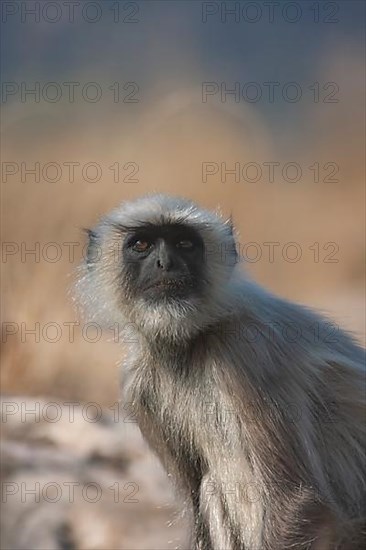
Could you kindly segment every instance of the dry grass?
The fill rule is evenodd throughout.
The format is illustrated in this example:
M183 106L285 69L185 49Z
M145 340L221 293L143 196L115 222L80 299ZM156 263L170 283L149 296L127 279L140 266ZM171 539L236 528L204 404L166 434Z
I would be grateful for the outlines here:
M201 103L199 90L193 88L144 105L129 106L122 123L116 121L116 113L103 112L103 128L110 122L108 135L102 135L98 128L98 116L82 110L75 121L65 106L54 104L50 120L42 105L22 105L15 111L4 112L9 134L3 158L20 163L77 161L81 163L96 162L103 168L103 178L95 184L83 181L78 170L74 184L68 181L66 167L58 183L34 182L30 175L24 184L15 176L3 185L3 241L32 248L39 242L41 253L48 242L58 242L63 254L61 260L53 263L18 254L9 257L3 265L3 321L26 324L27 330L39 321L41 329L46 323L57 322L62 328L62 337L56 344L45 341L35 342L30 334L21 342L21 331L3 341L2 391L38 394L53 394L63 397L97 400L107 405L117 398L117 373L115 365L119 354L117 346L103 340L94 344L83 341L80 330L76 330L74 343L69 341L66 327L63 323L77 320L68 293L84 240L81 228L91 226L98 217L124 199L157 190L189 196L208 207L221 206L224 213L233 215L242 243L255 242L262 245L263 256L260 261L248 264L247 268L258 280L286 296L334 311L340 321L345 320L347 326L363 332L362 312L356 312L352 303L362 298L363 264L362 254L364 215L362 179L363 169L359 152L354 143L344 142L343 135L333 131L325 141L321 131L328 125L330 115L325 108L314 116L314 133L322 137L304 154L299 143L296 158L280 155L264 121L252 106L219 104L215 106ZM202 161L225 162L231 167L235 162L297 161L304 167L311 165L311 156L320 163L336 159L341 168L340 183L314 183L308 170L299 183L235 183L231 177L224 184L217 175L202 183ZM114 182L109 166L116 162L136 162L139 166L138 183ZM324 258L332 249L320 251L320 262L314 262L314 253L309 247L316 243L335 242L339 247L336 263L325 263ZM302 250L301 260L296 263L285 262L280 253L282 246L291 241L298 242ZM280 242L274 263L268 262L268 251L262 244L270 241ZM67 242L78 242L73 263L67 259ZM341 151L342 164L333 151ZM339 107L347 117L347 106Z

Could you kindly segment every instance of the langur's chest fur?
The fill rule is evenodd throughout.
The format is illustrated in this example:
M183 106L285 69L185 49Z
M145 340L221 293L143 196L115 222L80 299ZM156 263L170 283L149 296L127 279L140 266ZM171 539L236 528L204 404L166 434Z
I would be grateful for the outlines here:
M235 431L240 431L232 414L229 394L225 392L224 381L219 380L220 368L213 358L213 348L198 342L188 353L183 349L160 352L146 348L139 357L132 387L133 402L141 430L152 447L157 451L168 470L181 470L180 465L191 463L191 475L195 484L209 468L210 457L216 457L231 445ZM162 442L164 449L162 453Z
M247 439L235 402L235 392L230 391L226 376L228 369L215 353L215 342L207 338L203 345L199 342L190 348L189 354L181 350L160 354L145 350L139 358L132 387L133 401L140 429L151 446L159 456L167 472L172 475L177 485L191 501L196 514L204 514L212 499L218 499L217 504L221 510L221 497L225 502L225 513L235 524L235 504L240 492L260 479L251 458ZM256 503L246 505L245 516L259 527L255 534L248 533L248 547L258 547L263 513L262 508L263 498ZM220 548L229 546L225 536L220 543Z

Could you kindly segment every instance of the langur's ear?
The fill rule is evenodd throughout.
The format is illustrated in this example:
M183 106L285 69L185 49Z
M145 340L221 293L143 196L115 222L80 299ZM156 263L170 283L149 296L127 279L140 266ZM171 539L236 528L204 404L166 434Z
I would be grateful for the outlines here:
M84 231L88 237L88 243L86 253L86 262L89 270L94 263L95 264L100 257L100 248L99 241L97 233L93 230L85 228Z
M233 216L231 213L229 217L224 222L224 224L230 236L231 235L235 240L235 235L236 231L235 230L235 226L233 220Z
M229 229L232 236L234 236L235 227L234 226L233 217L232 212L229 217L225 223Z
M233 245L232 243L233 249L233 256L235 259L235 263L239 262L239 257L236 239L235 232L235 228L233 220L233 216L232 213L231 213L229 218L225 221L225 225L229 233L229 234L233 239Z

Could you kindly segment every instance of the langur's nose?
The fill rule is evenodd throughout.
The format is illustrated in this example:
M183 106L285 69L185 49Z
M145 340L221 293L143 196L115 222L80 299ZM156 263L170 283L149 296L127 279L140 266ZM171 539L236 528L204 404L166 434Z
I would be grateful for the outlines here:
M165 271L169 271L172 268L173 264L172 258L170 256L168 252L164 246L162 246L159 250L157 262L157 267Z

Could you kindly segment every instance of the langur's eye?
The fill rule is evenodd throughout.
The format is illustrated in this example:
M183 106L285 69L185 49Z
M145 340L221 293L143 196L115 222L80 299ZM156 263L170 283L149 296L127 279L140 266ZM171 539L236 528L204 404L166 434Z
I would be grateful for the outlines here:
M135 251L140 252L144 252L148 250L150 248L151 244L150 242L143 240L138 240L133 243L132 248Z
M179 248L191 249L194 246L192 241L188 240L181 240L177 242L176 246Z

